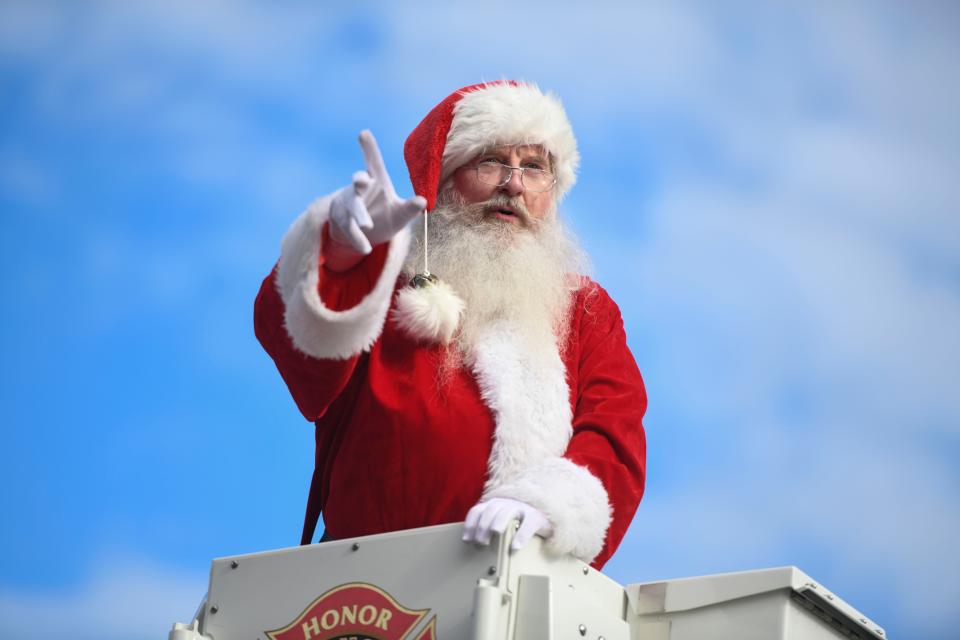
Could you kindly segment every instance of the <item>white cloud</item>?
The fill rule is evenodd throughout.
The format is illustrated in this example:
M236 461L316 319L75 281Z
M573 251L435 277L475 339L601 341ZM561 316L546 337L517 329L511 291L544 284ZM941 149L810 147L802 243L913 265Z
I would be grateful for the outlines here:
M116 121L119 128L147 114L157 136L169 136L178 172L198 184L247 183L267 203L326 169L307 144L271 140L271 129L234 105L273 94L290 96L294 113L325 119L327 127L374 96L391 105L383 120L398 129L437 100L458 84L519 74L558 91L574 115L585 146L607 154L650 144L663 172L645 209L641 233L620 215L627 232L612 234L596 257L600 273L620 282L628 322L640 316L661 355L645 373L654 389L651 427L689 435L689 449L702 451L698 438L712 429L724 429L722 452L706 471L721 487L665 474L669 502L654 482L636 534L654 541L654 551L635 549L637 561L662 569L661 579L727 561L726 570L811 549L836 549L833 576L815 575L860 606L841 586L877 591L861 584L892 580L886 604L939 630L950 627L959 594L944 577L958 532L956 453L932 443L955 440L960 419L960 300L956 285L960 247L960 145L956 125L960 94L952 63L960 53L955 10L943 5L817 2L792 5L679 3L600 7L508 3L489 5L481 21L445 3L379 6L368 22L382 34L382 49L333 59L337 29L352 16L350 8L181 2L103 4L72 25L46 3L4 3L0 42L5 53L30 59L61 50L68 27L76 44L44 77L39 107L71 121ZM137 273L176 303L193 290L188 273L226 273L247 237L203 238L158 253ZM45 192L42 174L8 161L0 177L26 195ZM94 266L116 274L138 259L136 242L122 237ZM84 591L64 596L76 612L88 598L103 602L112 585L133 579L115 572ZM637 204L627 185L607 197L623 211ZM196 68L212 90L184 92L183 81ZM622 130L652 139L602 140L596 133ZM806 408L798 415L779 405L796 393ZM588 165L580 189L600 190ZM284 201L276 215L292 218L300 208ZM665 122L684 131L654 136ZM207 323L214 328L224 319L213 313Z
M851 435L842 424L792 426L768 423L762 426L782 435L779 446L760 433L762 442L745 448L753 453L713 468L709 480L689 484L684 490L668 496L654 495L643 507L612 569L617 578L628 582L664 579L795 563L882 625L910 622L914 637L932 637L955 622L955 603L960 596L960 587L947 578L960 570L953 548L960 533L960 518L947 487L953 474L947 463L932 461L921 443L904 436L865 439ZM756 478L763 478L763 491L755 488Z
M59 184L53 172L36 161L27 154L8 151L0 153L0 191L10 197L19 205L25 205L33 209L43 209L56 200L61 189Z
M12 0L0 4L0 52L7 57L27 59L43 52L54 39L58 30L63 28L64 16L55 4L48 2L33 2L29 0Z
M176 571L141 558L127 557L104 558L86 581L69 588L59 589L36 589L0 587L0 636L21 640L51 640L55 638L70 638L78 640L127 640L164 638L175 622L189 622L207 589L206 576Z
M960 142L955 131L959 86L947 76L945 62L959 54L954 25L920 13L817 8L799 10L795 29L808 41L766 42L748 62L721 46L720 83L730 82L730 93L717 92L717 81L689 82L667 97L719 151L706 169L691 156L675 162L645 214L642 253L629 259L634 236L616 240L624 245L604 249L600 270L618 271L639 295L624 305L640 314L658 349L647 374L653 393L648 427L652 443L670 443L674 460L653 450L649 494L615 569L621 579L649 579L796 563L876 619L917 637L942 637L957 624L957 591L948 578L959 570L954 546L960 536L955 441L960 423L960 298L956 285L960 252L960 190L954 177L960 167ZM751 29L781 35L762 12L752 16ZM702 472L683 476L669 467L688 468L687 455L702 463ZM904 42L906 33L924 40L919 53ZM642 568L642 578L630 577L630 566ZM782 407L796 395L801 408Z
M726 339L741 349L726 374L753 380L783 381L814 375L812 385L831 403L862 403L863 416L878 428L901 428L905 420L938 415L960 415L955 372L960 356L960 343L954 327L960 326L960 300L950 286L911 268L908 251L868 227L860 231L846 220L828 221L821 215L806 215L803 199L795 194L789 204L766 198L745 198L715 188L700 194L689 184L683 193L674 193L660 204L652 241L638 266L650 307L663 309L663 331L670 342L682 342L684 328L669 325L670 315L697 312L702 324L722 328ZM871 403L880 396L889 398L880 416ZM830 388L847 389L844 397L829 397ZM753 395L763 396L768 389L761 385ZM685 291L678 305L676 290Z

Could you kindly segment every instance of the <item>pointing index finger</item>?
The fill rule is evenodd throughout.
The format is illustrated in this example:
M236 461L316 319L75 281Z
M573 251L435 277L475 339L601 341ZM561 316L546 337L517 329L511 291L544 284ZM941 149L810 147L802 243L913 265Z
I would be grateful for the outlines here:
M359 141L365 160L368 172L376 179L389 182L389 177L387 174L380 150L374 137L370 130L363 130L359 135Z

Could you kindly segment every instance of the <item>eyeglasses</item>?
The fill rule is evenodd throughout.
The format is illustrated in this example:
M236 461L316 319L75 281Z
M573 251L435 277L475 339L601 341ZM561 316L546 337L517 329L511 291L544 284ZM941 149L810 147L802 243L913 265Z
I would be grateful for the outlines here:
M525 189L534 192L543 192L552 188L556 182L554 174L547 170L531 167L514 167L494 161L484 161L472 168L476 171L479 182L498 187L504 185L511 180L514 171L519 171L521 183Z

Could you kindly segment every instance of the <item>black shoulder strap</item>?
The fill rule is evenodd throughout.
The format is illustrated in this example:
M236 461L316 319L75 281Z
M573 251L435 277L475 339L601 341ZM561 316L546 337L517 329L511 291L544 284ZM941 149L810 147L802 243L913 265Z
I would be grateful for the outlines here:
M344 425L331 421L328 415L321 425L321 420L315 421L315 464L310 486L300 544L305 545L311 544L321 513L324 508L329 491L329 472L332 462L336 456L343 436ZM370 353L364 352L359 359L348 387L337 400L336 404L343 403L348 407L353 406L361 389L360 382L364 379ZM343 406L335 410L332 406L329 415L343 415Z
M323 505L321 483L321 475L319 467L315 467L312 477L308 496L300 544L305 545L311 544Z

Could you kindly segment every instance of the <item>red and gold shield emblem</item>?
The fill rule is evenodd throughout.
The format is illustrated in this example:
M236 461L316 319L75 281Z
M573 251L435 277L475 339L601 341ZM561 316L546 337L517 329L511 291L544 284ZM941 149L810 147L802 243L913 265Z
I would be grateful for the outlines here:
M265 632L270 640L402 640L430 610L413 610L402 606L389 594L376 586L364 583L348 583L331 589L317 598L294 620L282 628ZM435 617L417 638L435 638Z

